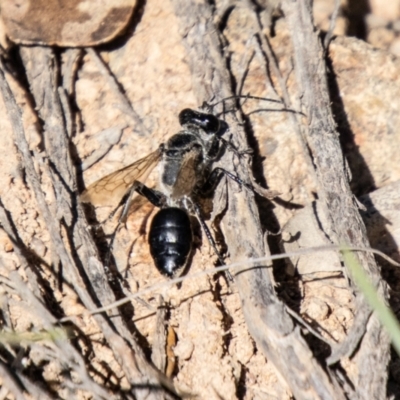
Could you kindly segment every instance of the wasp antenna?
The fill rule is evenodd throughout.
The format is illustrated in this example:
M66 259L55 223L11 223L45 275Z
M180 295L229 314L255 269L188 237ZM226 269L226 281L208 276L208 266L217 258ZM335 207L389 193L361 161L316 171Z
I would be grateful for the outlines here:
M224 103L228 100L237 99L243 99L247 100L249 99L253 100L268 101L272 103L275 103L282 104L282 100L270 99L269 97L265 97L253 96L249 94L245 94L247 95L235 95L227 97L224 98L212 104L204 102L202 108L206 103L207 107L213 108L219 104Z

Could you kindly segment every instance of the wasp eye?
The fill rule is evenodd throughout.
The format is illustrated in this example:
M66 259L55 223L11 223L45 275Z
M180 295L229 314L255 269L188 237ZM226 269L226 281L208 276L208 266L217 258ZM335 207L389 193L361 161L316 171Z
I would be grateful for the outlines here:
M180 112L179 117L179 121L182 127L187 124L194 125L198 127L203 129L206 133L211 134L215 134L219 131L220 127L220 123L217 117L212 114L207 114L195 111L191 109L185 109Z

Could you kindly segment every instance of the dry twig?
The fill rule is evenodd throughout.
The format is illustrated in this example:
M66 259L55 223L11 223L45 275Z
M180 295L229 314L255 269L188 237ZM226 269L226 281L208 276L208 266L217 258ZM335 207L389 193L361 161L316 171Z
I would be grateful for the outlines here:
M243 273L236 277L235 281L241 297L243 310L249 330L259 347L283 376L296 397L300 399L311 398L336 399L344 397L316 360L281 302L276 295L267 270L261 268ZM182 35L188 54L195 89L199 103L214 97L221 98L233 96L225 61L220 52L220 41L212 22L212 15L208 6L193 2L174 0L175 13L180 17ZM229 198L222 224L223 231L232 259L236 261L262 256L266 253L261 230L258 213L253 196L243 191L238 194L233 185L229 184ZM238 120L229 117L228 122L240 149L248 147L246 136ZM237 169L239 175L248 181L250 172L247 165L243 161ZM227 170L233 162L226 157L223 165ZM238 232L246 232L245 237ZM235 227L240 227L238 231Z

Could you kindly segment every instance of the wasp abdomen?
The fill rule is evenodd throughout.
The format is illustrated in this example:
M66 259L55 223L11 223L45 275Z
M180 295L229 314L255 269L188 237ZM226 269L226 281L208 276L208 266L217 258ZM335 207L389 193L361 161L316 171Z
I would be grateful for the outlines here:
M167 207L159 211L154 217L150 227L149 238L150 252L154 260L157 269L164 275L171 277L178 275L186 265L192 248L192 231L190 219L188 213L183 209L172 207Z

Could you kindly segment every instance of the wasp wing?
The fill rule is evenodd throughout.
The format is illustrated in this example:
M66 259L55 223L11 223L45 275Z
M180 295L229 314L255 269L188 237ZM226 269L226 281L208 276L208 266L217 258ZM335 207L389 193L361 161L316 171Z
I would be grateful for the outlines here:
M199 158L201 155L201 150L196 147L185 153L181 162L180 168L173 188L171 193L172 197L178 198L182 197L186 195L191 195L193 190L198 182L200 176L198 172Z
M84 202L89 202L97 206L112 205L120 201L135 181L139 180L143 182L147 179L151 172L160 160L162 153L162 149L160 148L143 158L121 169L110 174L91 184L81 195L81 200Z

